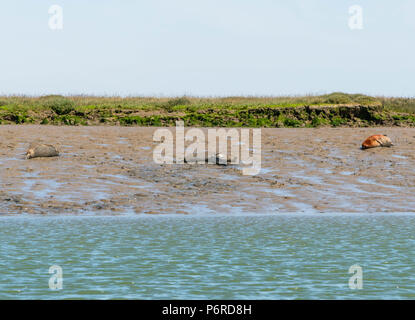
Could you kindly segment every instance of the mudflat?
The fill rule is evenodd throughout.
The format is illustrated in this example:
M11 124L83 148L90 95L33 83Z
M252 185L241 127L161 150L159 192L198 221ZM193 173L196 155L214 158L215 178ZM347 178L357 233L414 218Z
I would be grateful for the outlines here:
M175 213L179 214L256 213L309 212L415 212L415 128L388 127L362 128L262 128L262 155L261 172L253 176L242 175L240 167L233 165L229 166L185 164L156 164L153 160L153 148L160 143L152 141L155 127L83 126L0 125L0 214L32 213L37 214L158 214ZM26 160L24 155L29 143L39 141L57 146L61 156L54 158L38 158ZM372 134L387 134L395 145L390 148L359 149L362 142Z

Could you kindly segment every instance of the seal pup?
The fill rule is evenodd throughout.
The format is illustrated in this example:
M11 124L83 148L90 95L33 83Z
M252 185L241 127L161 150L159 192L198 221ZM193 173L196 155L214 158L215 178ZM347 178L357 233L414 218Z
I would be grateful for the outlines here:
M389 147L393 146L393 144L390 138L385 135L373 135L369 137L362 143L362 149L365 149L377 147Z
M26 159L28 159L40 157L52 157L59 156L59 151L53 146L48 144L38 143L31 143L26 153Z

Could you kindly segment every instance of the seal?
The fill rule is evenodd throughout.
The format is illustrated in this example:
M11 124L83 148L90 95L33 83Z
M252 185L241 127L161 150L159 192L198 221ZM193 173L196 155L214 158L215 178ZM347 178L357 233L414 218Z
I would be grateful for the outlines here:
M389 147L393 146L393 144L390 138L385 135L373 135L369 137L362 143L362 149L365 149L377 147Z
M227 158L222 154L220 153L216 153L214 157L208 158L210 157L202 158L198 158L190 159L186 157L184 159L184 163L189 163L193 164L197 162L202 163L210 163L219 165L226 166L232 162L231 159Z
M36 143L31 143L26 153L26 159L28 159L40 157L52 157L59 156L59 151L53 146L48 144Z
M221 165L226 166L231 162L231 160L226 158L223 154L219 153L218 152L215 156L215 162L217 165Z

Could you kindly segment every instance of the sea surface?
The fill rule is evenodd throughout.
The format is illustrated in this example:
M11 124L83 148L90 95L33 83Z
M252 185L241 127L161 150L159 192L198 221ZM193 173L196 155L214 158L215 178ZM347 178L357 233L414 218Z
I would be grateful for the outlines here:
M30 215L0 216L0 299L415 299L415 214L394 213L274 214L207 215L67 216L34 216ZM349 273L350 266L361 267L361 290L349 284L350 278L358 274ZM62 271L62 289L53 290L56 274L49 274L50 266L58 266Z

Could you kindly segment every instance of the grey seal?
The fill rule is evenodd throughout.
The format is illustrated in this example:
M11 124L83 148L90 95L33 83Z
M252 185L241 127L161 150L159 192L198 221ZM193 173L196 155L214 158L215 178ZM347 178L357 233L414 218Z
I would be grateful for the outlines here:
M52 157L59 156L59 151L52 145L40 143L31 143L26 153L26 159L28 159L40 157Z

